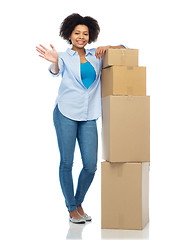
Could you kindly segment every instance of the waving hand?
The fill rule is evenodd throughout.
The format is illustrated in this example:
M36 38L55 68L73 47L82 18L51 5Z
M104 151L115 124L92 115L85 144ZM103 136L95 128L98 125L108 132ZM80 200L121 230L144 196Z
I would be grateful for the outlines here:
M36 46L36 50L41 54L39 56L53 63L57 63L58 61L58 56L57 52L52 44L50 44L51 48L51 50L46 48L47 47L42 46L44 45L39 44L40 47Z

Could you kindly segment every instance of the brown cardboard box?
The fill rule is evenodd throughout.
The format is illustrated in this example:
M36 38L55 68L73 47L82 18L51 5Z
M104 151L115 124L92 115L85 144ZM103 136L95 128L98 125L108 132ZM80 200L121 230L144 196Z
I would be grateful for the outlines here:
M130 95L145 96L146 94L146 67L136 67L116 66L111 66L113 67L106 68L102 70L101 79L101 87L102 85L101 91L102 97L104 97L110 95Z
M108 49L105 54L103 60L103 68L114 65L134 66L138 66L138 49L126 49L120 48L122 49Z
M146 162L150 161L150 96L107 96L102 99L102 155L103 159L112 162Z
M139 230L143 229L149 220L149 162L139 163L116 163L102 162L101 165L101 229L135 229Z

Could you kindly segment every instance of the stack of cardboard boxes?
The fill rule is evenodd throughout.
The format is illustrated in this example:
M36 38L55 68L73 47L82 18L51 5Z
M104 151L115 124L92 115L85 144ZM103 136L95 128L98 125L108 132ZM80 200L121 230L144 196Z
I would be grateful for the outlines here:
M101 227L104 229L143 229L149 220L149 174L150 152L150 97L146 95L146 67L138 67L138 49L108 49L103 60L103 67L101 79L102 91L102 143L103 159L107 161L101 162Z

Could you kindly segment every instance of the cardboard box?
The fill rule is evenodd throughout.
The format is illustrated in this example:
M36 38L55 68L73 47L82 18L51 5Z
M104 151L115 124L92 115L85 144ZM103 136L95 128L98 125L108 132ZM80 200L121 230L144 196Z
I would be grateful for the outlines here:
M102 162L101 165L101 229L121 229L140 230L144 228L149 221L149 163L146 162L142 163L116 163Z
M150 96L107 96L102 99L102 155L103 159L112 162L150 162Z
M146 67L136 67L116 66L111 66L113 67L106 68L102 70L101 79L101 91L102 97L104 97L110 95L128 95L145 96L146 94Z
M105 68L109 66L116 65L133 66L138 66L138 49L126 49L123 48L119 49L108 49L105 54L103 60L103 68Z

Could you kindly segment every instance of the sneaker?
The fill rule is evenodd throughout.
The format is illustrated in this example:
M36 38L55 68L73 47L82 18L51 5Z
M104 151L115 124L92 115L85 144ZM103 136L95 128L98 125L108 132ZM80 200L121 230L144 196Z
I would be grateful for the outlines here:
M86 214L82 216L85 220L86 221L91 221L92 220L91 216L89 216Z
M77 219L69 217L69 220L73 223L78 223L76 224L81 223L85 223L87 221L83 218L85 217Z

